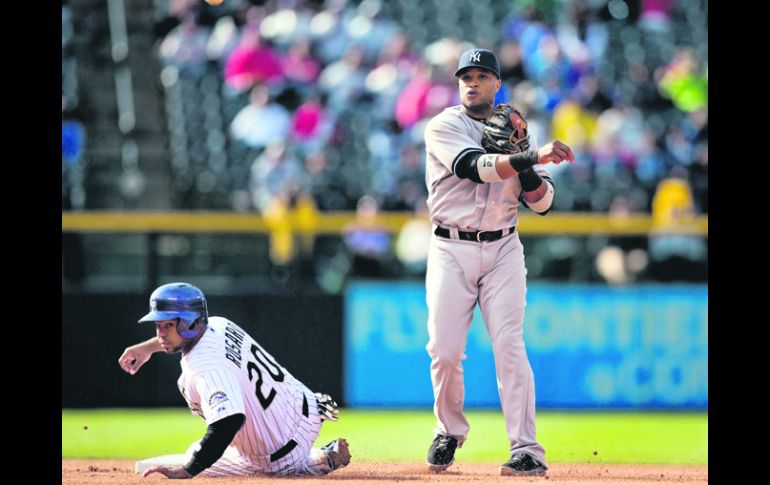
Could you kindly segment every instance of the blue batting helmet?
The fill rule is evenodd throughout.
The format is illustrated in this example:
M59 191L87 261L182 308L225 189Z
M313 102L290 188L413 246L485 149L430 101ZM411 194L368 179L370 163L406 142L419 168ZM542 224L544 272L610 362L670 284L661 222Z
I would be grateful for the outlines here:
M200 289L187 283L177 282L163 285L157 288L150 297L150 312L139 320L139 323L160 321L178 318L177 332L184 338L194 338L199 334L201 327L197 325L199 322L208 323L208 314L205 296Z

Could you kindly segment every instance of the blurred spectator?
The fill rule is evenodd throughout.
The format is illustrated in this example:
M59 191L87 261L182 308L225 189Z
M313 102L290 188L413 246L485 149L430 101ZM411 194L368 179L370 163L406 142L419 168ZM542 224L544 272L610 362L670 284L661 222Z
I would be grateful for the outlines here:
M596 64L602 61L607 49L609 35L606 25L599 18L596 3L585 0L577 0L566 5L562 19L557 25L557 37L563 50L572 63L581 64L589 63Z
M267 86L257 85L251 91L248 104L235 116L230 127L230 132L235 139L253 148L262 148L269 143L286 139L289 130L290 116L287 110L281 105L271 100Z
M610 284L619 285L625 284L629 282L629 276L626 270L625 259L625 254L619 247L612 245L608 245L599 250L596 256L595 265L598 273Z
M520 45L518 41L511 39L503 43L499 49L499 58L501 66L500 79L509 86L514 86L520 82L526 80L527 76L522 63L522 54Z
M206 53L209 60L218 62L224 64L225 60L228 58L239 42L239 36L238 27L234 18L230 15L226 15L217 20L206 45Z
M529 75L536 81L542 83L552 80L556 81L560 86L566 81L569 65L564 57L557 39L550 31L540 36L535 48L525 60Z
M333 113L338 114L358 102L365 91L365 71L363 67L363 51L360 46L352 45L347 51L343 58L326 66L322 71L318 83L318 87L328 98L327 106Z
M648 265L647 238L643 236L627 237L611 236L606 239L606 245L597 252L595 263L597 272L610 284L626 284L635 282L646 269ZM621 224L632 214L646 209L645 205L633 200L633 194L617 194L610 203L609 214L610 218Z
M67 105L65 96L63 94L62 99L62 204L63 210L72 209L81 210L85 208L86 195L85 190L85 173L83 160L86 140L86 129L80 118L78 110L71 108Z
M260 208L270 232L269 249L269 257L272 264L271 275L273 279L283 283L289 277L285 266L292 260L295 250L294 240L289 213L290 201L287 193L279 191L274 197L264 201L266 206Z
M302 170L300 163L287 151L285 142L279 140L271 142L262 154L255 159L251 167L249 187L254 205L259 212L264 213L271 204L277 199L288 201L293 200L299 192Z
M189 14L200 18L196 19L196 23L199 25L203 24L208 26L207 22L210 18L208 11L204 6L204 2L197 0L169 0L167 11L162 12L162 17L156 21L153 29L156 39L164 38L176 27L180 25L182 18Z
M412 77L412 71L421 60L411 52L409 41L405 34L399 31L385 44L373 68L366 77L365 83L367 92L372 99L372 115L375 120L389 123L393 121L397 101L403 90Z
M401 80L405 81L409 79L409 74L414 66L422 59L412 51L410 39L401 29L391 36L383 46L377 61L378 66L387 63L393 64Z
M414 275L424 275L427 265L427 261L429 245L433 230L428 214L426 200L423 198L418 201L414 211L414 215L404 224L399 232L395 242L394 251L397 258L401 263L409 274Z
M347 25L347 32L350 38L350 42L361 46L364 58L368 62L374 61L379 55L384 46L395 36L399 34L401 30L398 24L384 14L382 10L382 0L362 0L358 6L356 14Z
M596 117L592 112L585 110L581 104L577 101L577 95L574 95L558 104L553 113L552 120L552 137L562 141L572 147L580 147L589 145L592 141L596 129L597 121Z
M292 43L286 56L282 60L282 69L287 82L297 87L304 88L309 88L314 85L321 71L321 65L312 55L310 43L306 40L297 40Z
M430 76L429 67L424 64L418 64L412 70L411 80L405 86L398 97L395 109L395 118L399 125L402 129L411 127L420 120L426 117L427 107L426 108L428 94L432 86Z
M318 151L322 149L330 139L333 133L334 127L334 123L328 114L320 99L316 96L313 96L299 106L292 117L290 125L290 138L296 142L298 150L304 154Z
M671 99L679 110L689 112L703 108L708 105L708 81L707 68L702 68L694 48L681 48L676 53L673 60L661 70L659 85L661 92Z
M691 189L685 177L687 171L681 167L675 167L671 177L661 180L654 197L652 207L653 231L649 239L650 270L657 281L702 281L706 275L707 248L704 241L700 236L689 234L695 219L695 207Z
M336 175L334 168L334 163L329 163L329 157L325 151L319 150L308 155L305 159L305 178L303 186L304 191L310 194L319 210L323 211L336 210L342 210L346 208L347 204L345 193L344 181Z
M79 120L72 118L62 120L62 166L63 170L70 169L79 163L83 154L85 142L85 128Z
M692 153L693 147L689 140L687 139L683 130L680 126L671 126L665 137L665 146L668 153L676 164L685 166L689 166L693 161Z
M169 32L161 43L159 50L161 58L166 65L173 65L182 73L189 73L200 76L205 72L205 65L207 61L206 47L211 30L198 25L194 13L188 12L183 15L180 24Z
M666 97L662 96L660 91L652 80L649 68L642 62L629 62L627 73L628 85L633 91L631 98L631 103L642 109L661 112L671 107L673 103Z
M453 36L445 36L426 46L424 50L424 57L430 64L438 70L434 79L439 79L452 78L457 66L460 55L466 50L473 47L473 44L459 39ZM456 86L453 87L456 92Z
M397 199L394 209L411 211L418 210L427 199L427 191L425 184L424 145L404 144L401 150L397 183L398 191L396 195Z
M240 42L232 51L226 61L224 75L227 86L237 92L247 91L257 84L265 83L269 85L277 85L282 81L283 75L280 55L268 45L262 41L258 27L247 24L242 31Z
M309 32L312 19L315 13L303 0L280 0L271 4L275 10L267 14L260 23L260 31L262 36L283 51L289 46L298 42L309 40L310 36Z
M642 142L638 152L635 173L637 179L642 187L652 196L656 188L657 182L663 178L668 172L668 164L665 156L652 129L645 127L640 136Z
M389 272L387 265L391 256L391 235L388 229L382 226L376 219L379 212L379 204L371 195L365 195L358 200L355 220L347 224L343 230L343 237L346 244L353 256L351 276L366 277L381 276Z
M609 96L603 90L597 76L592 73L588 73L581 77L578 83L575 87L574 92L579 100L580 104L586 109L598 115L600 113L612 107L613 103Z
M324 65L339 60L345 53L352 41L350 37L346 25L356 16L353 8L348 7L348 0L326 0L321 10L311 19L310 26L311 37L317 46L318 56Z
M670 18L671 10L676 0L641 0L641 13L638 22L640 27L644 29L659 33L664 33L670 31Z

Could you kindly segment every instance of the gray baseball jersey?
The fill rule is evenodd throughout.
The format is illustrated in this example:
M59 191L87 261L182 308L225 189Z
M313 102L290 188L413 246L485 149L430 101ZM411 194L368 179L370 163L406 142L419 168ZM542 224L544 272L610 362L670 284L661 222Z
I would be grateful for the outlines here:
M206 332L192 350L183 356L180 363L182 370L178 385L193 414L200 416L209 424L237 413L245 414L245 421L220 459L200 474L203 476L220 476L265 474L317 474L307 469L309 460L317 451L311 448L322 426L314 394L283 367L238 325L222 317L210 317ZM188 456L199 445L196 441L188 450Z
M465 358L465 346L474 308L478 303L493 346L498 386L511 452L525 452L544 462L544 448L535 440L535 403L534 380L523 341L523 325L526 300L526 272L523 249L516 230L509 229L518 224L518 212L522 190L518 177L491 183L478 183L455 176L455 166L459 159L471 152L485 153L481 143L484 122L470 118L460 105L447 108L429 121L425 129L427 202L433 226L448 230L449 238L433 234L430 247L426 275L429 341L426 348L431 358L431 376L435 400L434 409L437 419L436 433L456 437L461 447L471 428L463 413L464 389L462 362ZM481 242L459 239L459 232L494 231L503 230L499 239ZM533 168L548 181L550 177L541 164ZM532 149L537 149L535 142L531 140Z

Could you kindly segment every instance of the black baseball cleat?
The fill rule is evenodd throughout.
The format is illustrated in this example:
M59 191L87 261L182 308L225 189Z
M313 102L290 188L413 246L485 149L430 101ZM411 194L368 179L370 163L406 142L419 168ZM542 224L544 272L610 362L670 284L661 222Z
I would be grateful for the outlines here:
M500 474L503 476L545 476L547 468L546 465L529 455L524 453L517 453L512 456L510 460L503 464L500 468Z
M453 463L455 451L459 441L454 437L443 435L437 435L434 439L428 450L427 463L432 471L441 471L445 470Z

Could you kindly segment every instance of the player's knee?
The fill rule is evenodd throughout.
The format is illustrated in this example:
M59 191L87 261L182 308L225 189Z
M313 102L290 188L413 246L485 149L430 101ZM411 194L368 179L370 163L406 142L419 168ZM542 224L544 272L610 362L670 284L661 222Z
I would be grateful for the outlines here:
M503 340L511 343L516 342L523 342L523 323L521 319L511 320L510 324L503 325L495 332L490 336L493 341Z
M432 360L433 365L444 366L454 366L461 362L465 357L462 349L450 348L439 348L435 345L428 343L427 350Z

